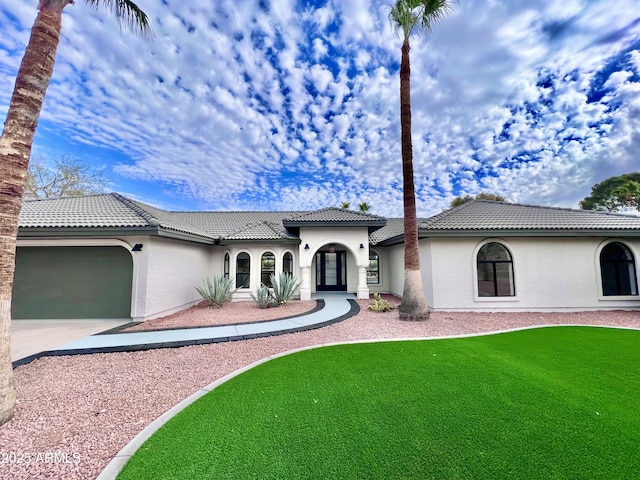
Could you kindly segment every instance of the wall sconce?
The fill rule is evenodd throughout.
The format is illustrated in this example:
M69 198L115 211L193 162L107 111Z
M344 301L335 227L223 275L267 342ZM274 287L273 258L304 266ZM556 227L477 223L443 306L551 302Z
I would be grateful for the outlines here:
M134 245L131 251L134 252L138 252L142 251L143 246L144 245L139 243Z
M305 245L304 249L307 250L310 248L308 244L305 244Z
M364 249L364 247L365 249L364 244L361 243L360 245L360 249Z

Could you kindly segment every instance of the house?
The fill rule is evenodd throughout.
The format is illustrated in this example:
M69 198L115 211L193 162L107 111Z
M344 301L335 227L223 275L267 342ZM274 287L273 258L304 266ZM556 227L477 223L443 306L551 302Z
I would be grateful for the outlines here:
M234 280L237 300L247 299L263 283L268 284L270 273L287 272L301 279L300 298L309 299L317 291L349 291L364 299L374 292L401 294L403 285L403 220L336 208L309 211L267 212L167 212L114 193L77 197L24 201L20 218L12 308L13 319L70 318L130 318L139 322L185 309L201 300L195 289L207 277L223 275ZM640 249L640 218L615 214L484 201L474 201L419 221L419 230L423 283L429 308L451 311L570 311L636 308L640 306L637 283L637 260Z

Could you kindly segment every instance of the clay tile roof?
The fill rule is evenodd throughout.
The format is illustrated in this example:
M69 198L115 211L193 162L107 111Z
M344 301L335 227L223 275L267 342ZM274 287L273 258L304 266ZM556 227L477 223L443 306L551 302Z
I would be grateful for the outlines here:
M117 194L99 194L80 197L66 197L54 199L24 200L19 219L19 226L24 228L87 227L142 227L149 226L149 219L122 202Z
M613 213L552 207L537 206L480 200L476 200L448 210L423 221L420 225L420 230L424 232L435 231L478 231L485 230L498 231L529 230L533 231L548 230L574 230L578 231L599 230L640 230L640 217Z
M356 224L363 226L383 226L386 222L386 218L367 213L334 207L331 207L303 213L283 220L285 226L327 225Z

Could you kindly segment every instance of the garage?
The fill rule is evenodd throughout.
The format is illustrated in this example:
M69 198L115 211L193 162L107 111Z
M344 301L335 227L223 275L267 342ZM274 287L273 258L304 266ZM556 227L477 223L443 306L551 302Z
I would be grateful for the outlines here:
M125 248L117 246L54 246L38 247L25 246L17 248L12 303L12 319L64 319L131 318L131 304L133 269L133 263L130 252Z

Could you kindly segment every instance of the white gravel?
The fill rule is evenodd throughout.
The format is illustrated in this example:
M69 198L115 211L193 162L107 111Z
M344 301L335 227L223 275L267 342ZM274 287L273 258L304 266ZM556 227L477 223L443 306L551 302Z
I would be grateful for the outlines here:
M0 429L0 478L16 480L27 479L94 479L117 452L147 425L175 404L217 379L243 366L267 356L305 346L342 341L390 338L413 338L486 332L537 325L559 325L568 324L605 325L640 329L640 312L632 311L569 313L434 313L429 321L420 323L400 322L396 312L382 314L366 311L367 301L359 301L362 310L357 316L324 328L298 333L236 342L137 352L43 358L14 370L18 401L14 418ZM193 321L183 314L185 325ZM276 315L279 309L273 309L268 315Z

